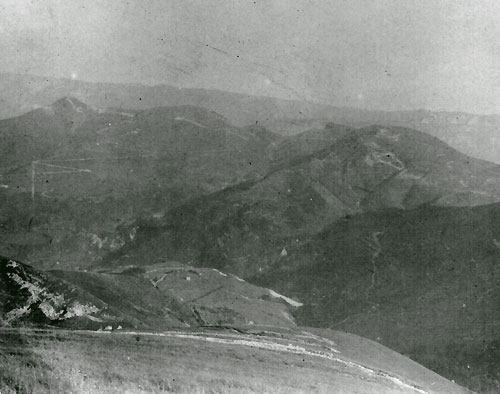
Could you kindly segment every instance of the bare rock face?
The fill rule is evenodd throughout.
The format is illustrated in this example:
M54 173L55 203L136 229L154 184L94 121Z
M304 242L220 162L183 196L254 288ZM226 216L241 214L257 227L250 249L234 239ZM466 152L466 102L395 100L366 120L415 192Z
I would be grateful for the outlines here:
M2 307L1 314L1 320L4 325L14 325L22 323L49 324L58 324L66 320L74 318L85 318L91 321L100 321L95 315L102 310L102 305L99 307L90 302L86 302L77 298L71 288L66 284L51 278L47 275L36 271L26 265L10 259L0 258L0 298Z

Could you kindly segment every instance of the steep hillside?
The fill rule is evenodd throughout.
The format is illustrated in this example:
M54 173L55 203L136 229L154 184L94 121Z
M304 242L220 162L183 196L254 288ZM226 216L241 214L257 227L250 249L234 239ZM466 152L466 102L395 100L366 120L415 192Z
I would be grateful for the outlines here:
M40 272L25 264L6 258L0 258L0 322L2 326L49 326L82 329L111 327L129 329L163 329L175 327L185 327L256 324L289 327L296 326L289 311L301 305L273 291L248 284L239 278L211 269L198 269L180 264L162 263L144 267L128 267L110 272L65 271L59 270Z

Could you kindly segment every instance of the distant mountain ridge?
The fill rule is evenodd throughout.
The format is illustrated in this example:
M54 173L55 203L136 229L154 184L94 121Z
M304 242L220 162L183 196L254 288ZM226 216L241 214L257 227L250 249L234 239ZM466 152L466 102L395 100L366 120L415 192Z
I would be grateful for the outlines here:
M60 79L11 74L0 74L0 119L15 116L40 106L45 106L64 96L73 96L90 105L100 108L143 109L162 106L192 105L209 109L222 115L237 126L259 124L271 130L285 135L294 134L314 128L323 128L329 121L360 128L374 124L405 127L424 131L441 139L464 153L500 164L500 138L497 131L500 127L500 115L481 115L458 112L446 112L423 110L389 112L337 107L331 105L254 96L214 90L194 89L183 89L165 85L151 86L136 84L93 83L67 79Z

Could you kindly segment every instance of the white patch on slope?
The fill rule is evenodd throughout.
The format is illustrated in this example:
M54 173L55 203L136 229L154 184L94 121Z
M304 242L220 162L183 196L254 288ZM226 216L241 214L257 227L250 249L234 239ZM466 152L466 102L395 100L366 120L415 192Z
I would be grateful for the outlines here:
M240 297L244 299L249 301L253 301L254 300L242 294L238 293L228 290L223 289L222 291L228 294L234 295L238 297Z
M368 166L373 167L375 163L371 157L371 156L369 153L365 158L365 162Z
M79 113L83 112L83 109L80 107L75 105L75 104L72 100L71 98L67 97L66 99L70 104L72 107L76 112L81 112Z
M405 166L401 160L399 160L395 154L391 152L385 152L385 153L374 151L373 153L372 151L372 156L375 160L377 162L388 165L398 170L402 170L405 169Z
M372 141L366 141L364 145L369 148L376 149L381 149L381 148L376 142Z
M236 136L246 141L247 141L250 139L244 136L227 129L224 129L224 131L228 133Z
M367 141L364 145L371 149L365 158L365 163L371 167L378 163L384 164L392 167L400 171L405 169L405 164L392 152L383 152L381 147L377 143L373 141Z
M235 279L241 282L246 282L246 281L233 274L231 276Z
M174 121L175 120L178 121L182 121L190 123L202 128L206 128L208 127L200 123L193 120L182 117L175 117Z
M108 240L106 236L104 239L102 239L96 234L92 234L91 239L91 245L93 246L97 246L98 249L101 249Z
M216 269L214 269L212 270L218 273L220 273L218 274L224 277L228 277L226 276L228 275Z
M16 262L12 260L8 260L10 261L8 262L7 267L11 267L15 268L19 266L20 265Z
M400 134L397 134L388 129L382 128L377 132L376 137L381 137L386 138L392 141L397 142L399 141Z
M289 304L295 307L299 307L303 306L303 304L294 300L290 298L280 294L271 289L268 289L269 292L271 296L282 299Z
M133 118L135 115L136 114L124 112L118 112L118 114L129 117Z
M425 174L420 175L418 174L411 173L405 169L398 175L398 178L405 179L417 180L421 180L425 175Z
M291 316L286 312L285 311L281 311L282 316L284 316L284 318L291 322L295 324L295 322Z

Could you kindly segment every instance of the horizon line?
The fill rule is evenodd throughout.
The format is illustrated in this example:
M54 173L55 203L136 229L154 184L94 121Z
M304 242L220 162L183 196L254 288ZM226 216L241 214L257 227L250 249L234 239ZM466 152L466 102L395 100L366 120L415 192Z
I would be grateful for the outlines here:
M500 113L490 112L474 112L458 109L444 109L440 108L432 109L428 108L396 109L368 108L367 107L347 106L338 105L328 102L294 98L286 98L278 96L272 96L260 94L253 94L217 88L197 87L183 87L170 84L166 82L158 83L150 83L142 81L119 82L107 81L93 81L84 79L60 76L41 75L30 73L20 73L8 71L0 71L0 75L7 75L21 77L28 77L50 80L58 80L76 83L82 83L98 85L100 84L107 85L116 85L121 86L132 85L152 88L159 87L166 87L181 90L195 90L212 91L229 94L266 99L271 99L290 102L330 107L337 109L352 110L363 112L380 113L400 113L423 112L436 113L455 114L459 113L468 115L489 117L494 116L500 116ZM64 98L64 95L59 98Z

